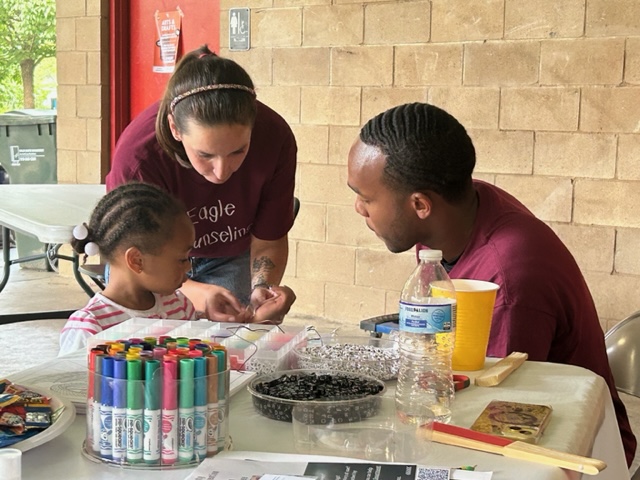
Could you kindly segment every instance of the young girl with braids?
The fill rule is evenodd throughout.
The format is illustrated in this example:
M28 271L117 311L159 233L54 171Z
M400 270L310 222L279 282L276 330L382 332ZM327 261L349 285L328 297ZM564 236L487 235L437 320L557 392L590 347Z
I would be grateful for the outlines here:
M85 307L71 315L62 330L60 338L60 355L85 347L89 337L133 317L188 320L196 320L196 311L192 302L178 290L183 284L191 267L189 255L194 241L194 228L183 205L177 200L156 186L136 182L122 185L106 194L95 207L88 225L84 224L75 227L71 244L77 253L91 255L98 254L110 264L110 280L104 291L95 294Z
M296 298L291 288L280 285L288 259L288 233L293 224L293 199L297 149L291 128L280 115L256 99L253 82L245 70L232 60L220 57L203 46L184 55L176 66L161 101L148 107L130 123L119 138L106 182L108 190L128 181L137 180L155 184L177 197L185 204L196 231L193 251L193 271L182 290L210 320L245 322L281 321ZM248 304L254 307L255 315L244 316Z

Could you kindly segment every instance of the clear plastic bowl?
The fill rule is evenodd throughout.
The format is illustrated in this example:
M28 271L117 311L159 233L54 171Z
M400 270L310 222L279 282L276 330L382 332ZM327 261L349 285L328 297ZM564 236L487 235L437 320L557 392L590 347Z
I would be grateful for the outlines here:
M424 462L429 452L433 426L433 413L426 407L421 415L409 421L403 420L402 416L397 414L393 397L384 397L380 399L376 413L348 423L342 422L340 416L323 411L319 415L317 402L303 402L293 407L292 416L294 443L297 452L303 454L314 454L357 458L372 461L412 463ZM336 411L340 405L335 404ZM349 408L345 403L344 408Z
M340 418L342 422L358 421L362 419L373 415L377 412L381 396L385 393L386 389L385 383L373 377L345 372L303 369L276 372L259 376L251 381L247 388L251 395L254 408L262 415L275 420L291 422L293 407L303 403L316 405L315 413L317 422L322 421L322 417ZM280 385L286 382L287 388L291 387L286 393L295 392L299 398L286 398L278 392L274 392L272 388L276 385ZM331 382L333 388L340 384L343 394L339 395L323 396L323 394L332 389L325 389L324 385ZM364 393L360 387L364 386L372 393Z

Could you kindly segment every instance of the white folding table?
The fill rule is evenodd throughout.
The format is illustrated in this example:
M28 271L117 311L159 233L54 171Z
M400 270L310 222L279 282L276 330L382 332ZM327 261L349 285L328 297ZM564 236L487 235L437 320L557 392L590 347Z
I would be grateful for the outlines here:
M48 184L13 184L9 185L0 185L0 224L2 231L3 274L0 283L0 293L8 281L12 265L45 257L48 253L15 259L10 259L9 231L12 230L36 237L42 243L52 245L68 243L75 225L88 221L93 208L106 191L104 185ZM0 324L36 319L63 318L70 315L72 311L50 311L0 315ZM79 260L78 255L69 256L58 254L56 249L51 257L73 262L73 273L78 283L88 295L93 296L93 291L85 281L79 271Z

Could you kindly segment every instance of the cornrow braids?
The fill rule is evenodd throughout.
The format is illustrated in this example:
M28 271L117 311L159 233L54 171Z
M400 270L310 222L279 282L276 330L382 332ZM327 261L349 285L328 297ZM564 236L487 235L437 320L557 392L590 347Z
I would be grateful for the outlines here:
M88 237L81 240L72 237L71 244L77 253L82 254L87 243L92 242L96 243L103 258L111 262L115 253L120 249L135 246L144 253L154 253L161 249L171 235L171 230L175 218L186 213L185 205L157 186L138 182L131 182L119 186L102 197L94 209L87 227Z
M401 192L432 191L440 195L448 201L455 202L461 200L472 184L471 176L475 165L475 150L473 144L464 127L451 115L438 107L424 103L412 103L398 106L390 109L369 120L360 131L360 139L365 144L378 147L387 158L383 173L383 180L393 188Z
M190 121L205 127L220 125L240 125L253 126L257 113L257 105L253 83L248 73L238 64L230 59L219 57L205 45L185 55L178 63L165 89L156 120L156 136L160 145L169 156L176 159L183 167L192 168L181 141L175 139L170 129L168 116L172 114L177 129L182 133L187 133ZM227 87L216 89L215 85Z

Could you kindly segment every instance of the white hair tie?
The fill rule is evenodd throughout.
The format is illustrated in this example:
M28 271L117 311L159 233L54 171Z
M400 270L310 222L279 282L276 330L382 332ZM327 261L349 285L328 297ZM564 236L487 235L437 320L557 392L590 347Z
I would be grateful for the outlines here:
M87 238L88 234L88 230L85 224L81 224L77 225L73 228L73 237L78 240L83 240Z
M98 245L94 242L89 242L85 245L84 252L86 255L91 256L97 255L99 254L99 250Z

